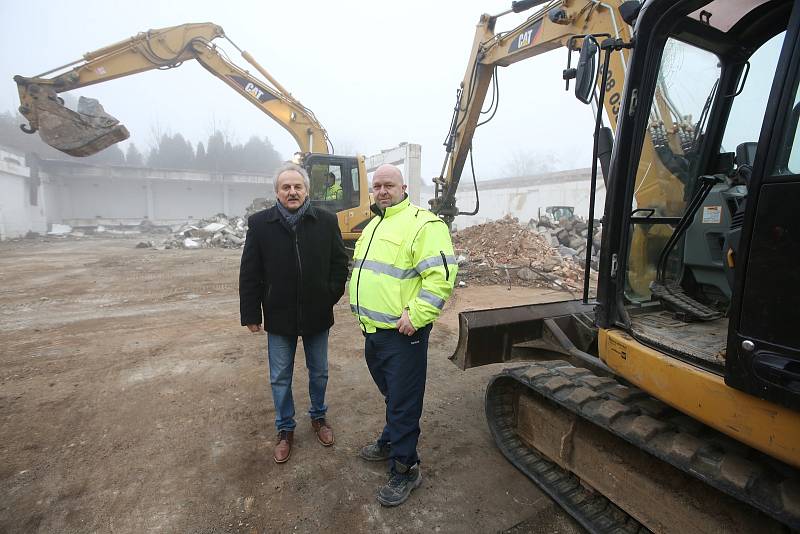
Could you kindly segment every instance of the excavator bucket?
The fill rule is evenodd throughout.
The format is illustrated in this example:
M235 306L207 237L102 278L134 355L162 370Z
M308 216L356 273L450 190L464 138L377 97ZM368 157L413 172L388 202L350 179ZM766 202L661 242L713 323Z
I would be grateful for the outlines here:
M79 157L90 156L112 145L129 137L129 132L117 119L106 113L97 100L83 97L79 97L78 110L74 111L64 106L61 99L52 91L48 89L48 94L34 100L38 131L42 140L52 147L69 155Z

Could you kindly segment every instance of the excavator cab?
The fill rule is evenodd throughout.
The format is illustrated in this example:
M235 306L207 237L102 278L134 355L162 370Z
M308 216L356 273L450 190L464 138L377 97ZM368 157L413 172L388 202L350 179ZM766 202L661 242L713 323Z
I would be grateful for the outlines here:
M104 149L129 137L129 132L117 119L107 113L97 100L80 96L76 111L66 107L63 100L52 87L39 85L21 76L15 76L19 91L21 104L19 110L28 121L30 126L21 125L21 129L27 133L38 132L42 140L55 149L75 157L85 157L95 154Z
M304 165L309 175L311 187L310 196L313 203L329 211L335 212L356 207L360 202L360 188L357 158L319 154L309 154L304 159Z

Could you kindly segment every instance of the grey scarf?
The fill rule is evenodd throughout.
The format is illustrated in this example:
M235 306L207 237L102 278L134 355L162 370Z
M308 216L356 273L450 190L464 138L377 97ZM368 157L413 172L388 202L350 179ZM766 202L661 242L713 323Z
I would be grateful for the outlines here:
M307 197L303 204L295 212L291 212L287 209L279 202L275 203L279 212L292 230L296 229L297 224L310 206L310 199Z

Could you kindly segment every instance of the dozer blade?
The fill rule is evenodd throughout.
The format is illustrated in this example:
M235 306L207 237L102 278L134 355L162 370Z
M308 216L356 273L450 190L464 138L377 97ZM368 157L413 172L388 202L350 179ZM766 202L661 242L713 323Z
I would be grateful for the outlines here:
M55 93L35 99L39 135L43 141L54 148L69 155L79 157L89 156L129 137L129 132L117 119L106 113L97 100L80 96L77 112L65 107Z
M481 310L459 312L459 335L457 348L450 358L461 370L488 364L551 358L556 356L574 358L598 372L607 373L608 369L596 358L587 353L596 345L596 330L593 325L593 306L575 300Z

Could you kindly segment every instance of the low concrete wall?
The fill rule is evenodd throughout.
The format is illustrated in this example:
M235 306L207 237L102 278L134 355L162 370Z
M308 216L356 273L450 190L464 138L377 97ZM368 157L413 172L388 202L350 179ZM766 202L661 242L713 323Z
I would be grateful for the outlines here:
M221 213L231 216L244 215L246 207L257 197L274 198L271 176L231 173L227 174L117 166L96 166L74 161L26 159L24 155L0 148L0 239L23 236L30 231L44 233L56 222L74 226L111 225L136 225L146 219L155 224L177 224ZM577 215L587 217L589 204L589 168L479 182L480 212L474 216L458 216L454 226L461 228L512 215L526 222L548 206L573 206ZM402 145L380 155L383 159L372 157L372 163L398 162L393 152L402 153L409 175L420 165L417 145ZM471 182L463 181L459 187L458 204L463 212L474 208L474 193ZM596 218L601 217L605 198L605 189L600 179L596 199ZM419 204L425 206L434 193L430 188L420 190Z
M135 225L147 219L156 224L177 224L221 213L231 216L242 216L255 197L273 197L272 177L233 173L226 174L116 166L93 166L75 162L39 161L37 165L44 187L48 206L47 223L62 223L78 226L105 224Z
M25 164L25 155L6 149L0 149L0 240L25 236L29 231L41 233L45 232L47 228L45 213L45 200L42 189L39 185L37 178L31 178L30 170Z

